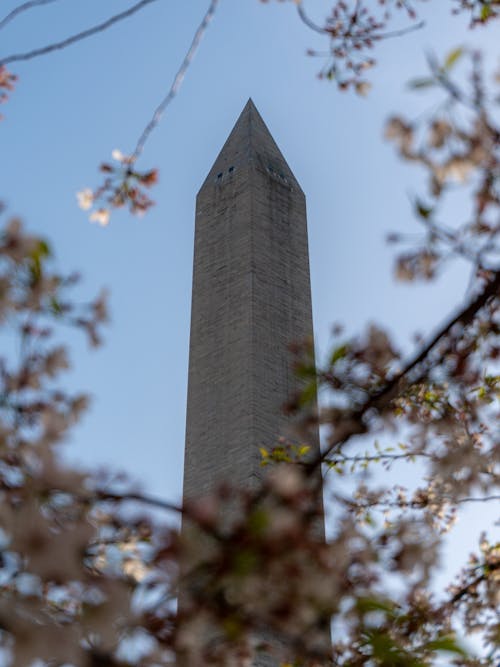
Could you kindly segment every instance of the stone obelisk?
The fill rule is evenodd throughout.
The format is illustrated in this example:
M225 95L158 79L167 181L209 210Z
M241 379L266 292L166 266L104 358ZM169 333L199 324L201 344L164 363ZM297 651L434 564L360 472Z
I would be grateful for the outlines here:
M260 447L274 447L279 436L289 436L290 424L282 409L298 386L291 364L290 345L313 335L305 196L254 104L249 100L197 195L189 370L184 485L184 498L204 496L223 480L247 488L257 484L262 473Z
M275 447L279 436L290 436L292 424L282 408L299 387L292 366L290 344L313 337L305 196L253 103L249 99L197 196L196 213L184 484L184 500L206 496L223 482L246 489L257 487L263 472L260 449ZM257 661L258 665L278 665L272 657L263 655ZM309 443L316 452L319 445L317 434Z

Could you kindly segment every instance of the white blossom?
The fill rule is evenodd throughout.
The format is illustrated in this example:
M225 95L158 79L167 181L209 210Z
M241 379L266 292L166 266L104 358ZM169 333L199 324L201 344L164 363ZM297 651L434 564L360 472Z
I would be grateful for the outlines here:
M110 218L110 213L109 209L104 208L100 208L95 211L91 214L89 218L91 222L96 222L102 226L108 226Z
M89 210L93 204L94 198L93 191L89 188L85 188L84 190L77 192L76 197L77 197L78 205L82 210Z

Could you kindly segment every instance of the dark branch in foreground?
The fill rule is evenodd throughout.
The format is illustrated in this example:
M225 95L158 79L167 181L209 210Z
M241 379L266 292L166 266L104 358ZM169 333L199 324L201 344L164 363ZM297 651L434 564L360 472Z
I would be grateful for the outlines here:
M173 503L151 496L139 493L129 492L125 494L108 492L101 490L99 490L87 497L77 498L83 502L99 501L122 502L136 502L171 512L182 513L183 511L182 507Z
M500 270L493 274L493 279L487 283L482 292L467 306L443 325L423 348L420 352L407 362L404 368L380 389L369 397L350 417L350 425L341 437L334 438L322 454L308 464L308 469L312 471L325 461L335 448L344 443L353 436L365 433L367 429L363 419L370 410L376 410L380 412L393 400L398 391L422 379L429 370L428 357L435 348L450 332L455 325L467 326L472 322L475 316L486 304L491 299L498 295L500 291Z
M500 569L500 562L495 564L491 564L487 566L487 571L483 573L456 592L450 600L448 604L455 604L463 598L472 591L476 589L478 585L487 580L489 574L499 569Z
M120 21L128 18L150 4L158 0L141 0L128 9L111 17L105 21L90 28L75 34L61 41L24 53L10 55L0 59L0 65L4 65L10 63L30 60L40 56L46 55L52 52L63 49L96 34L104 31Z

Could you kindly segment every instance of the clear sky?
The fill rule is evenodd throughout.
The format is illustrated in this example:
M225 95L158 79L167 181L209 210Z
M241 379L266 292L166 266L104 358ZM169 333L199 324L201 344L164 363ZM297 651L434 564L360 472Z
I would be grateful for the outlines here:
M466 32L466 17L449 17L451 3L438 0L421 4L428 26L419 32L386 42L377 50L378 67L371 76L375 87L366 99L339 93L334 85L315 77L322 62L305 56L307 47L326 47L321 37L307 30L297 17L292 3L223 0L180 91L145 150L140 166L160 168L160 184L151 192L157 204L143 220L120 212L106 229L91 225L76 205L76 191L99 184L98 164L116 148L130 152L154 108L168 88L209 0L159 0L131 19L69 49L10 68L21 77L16 90L2 110L6 118L0 125L0 195L11 214L19 214L31 229L48 235L65 270L79 269L85 277L83 294L93 295L102 285L110 289L112 317L104 348L91 354L79 341L74 345L72 385L93 394L92 410L74 432L68 457L88 465L112 464L130 472L150 492L171 499L180 498L184 438L195 195L248 97L252 97L307 195L314 320L319 357L326 350L332 322L341 321L352 333L371 320L388 326L407 350L412 331L428 331L461 299L467 279L457 268L432 287L397 286L390 275L393 250L384 240L388 230L415 230L408 197L422 186L420 172L401 163L382 138L384 118L398 110L416 116L434 100L407 92L406 81L425 72L425 53L433 48L440 56L461 43L495 46L495 30ZM121 0L62 0L42 8L31 10L0 32L0 56L28 49L62 38L131 5ZM319 21L334 0L308 0L308 11ZM18 0L1 0L1 16L17 5Z

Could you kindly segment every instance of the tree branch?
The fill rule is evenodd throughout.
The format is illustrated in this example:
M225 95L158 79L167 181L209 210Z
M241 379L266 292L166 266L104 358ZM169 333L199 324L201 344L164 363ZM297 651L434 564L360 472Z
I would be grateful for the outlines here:
M61 489L47 488L44 493L52 495L60 494L67 494L71 496L77 501L84 504L88 504L92 502L106 501L115 502L136 502L160 509L181 514L185 511L180 505L152 496L135 492L119 493L110 492L102 490L96 490L88 494L74 494L69 490Z
M452 596L448 603L452 605L457 603L464 597L473 589L483 582L487 580L488 574L499 569L500 569L500 562L494 564L486 565L483 567L487 567L487 572L483 572L483 573L463 587Z
M321 34L328 34L328 32L325 28L320 26L316 24L309 18L305 12L303 5L302 0L298 0L296 4L298 14L303 23L312 30Z
M214 15L220 0L211 0L209 7L195 33L189 48L175 76L172 84L168 92L156 109L150 121L143 131L137 143L132 156L134 161L139 157L143 150L146 142L153 131L158 125L165 111L176 95L185 77L187 71L195 55L201 41Z
M312 30L320 34L332 36L330 30L317 24L311 20L305 12L302 0L298 0L296 4L299 17L304 24ZM405 28L384 33L373 34L371 39L380 40L403 36L413 31L421 29L425 25L425 21L420 21L418 24L409 26ZM351 30L355 24L359 8L358 6L352 15L348 31L341 36L344 37L352 37Z
M61 41L28 52L10 55L0 59L0 66L10 63L30 60L40 56L46 55L54 51L61 50L98 33L105 31L116 23L131 16L150 4L158 0L141 0L126 10L111 17L105 21L90 28L75 34Z
M418 451L420 452L405 451L407 452L397 454L387 453L382 453L370 455L361 455L347 456L341 455L337 458L329 459L324 462L331 466L338 465L345 463L355 463L389 461L393 461L418 457L432 458L432 454L425 452Z
M4 28L5 26L20 14L32 8L45 5L50 4L58 0L30 0L15 8L9 13L0 21L0 29Z
M414 500L410 499L406 501L374 501L358 502L335 493L335 498L352 509L364 509L381 510L397 508L402 509L423 510L429 507L429 502L426 500ZM493 495L478 497L467 497L455 499L449 496L436 496L435 501L447 501L450 505L460 505L477 502L485 503L500 500L500 494L491 494Z
M425 21L420 21L419 23L397 30L376 34L374 35L374 39L378 39L381 40L395 38L399 37L404 36L414 31L422 29L425 25Z
M104 501L125 502L130 501L148 505L160 509L177 513L182 513L184 509L180 506L175 504L152 496L131 492L120 494L98 490L93 496L93 498L99 501Z
M493 297L497 296L500 291L500 270L493 273L493 279L488 283L480 294L466 307L447 321L445 325L441 327L419 353L409 360L402 370L398 373L381 388L370 396L351 416L349 420L353 424L339 438L335 438L324 451L308 464L308 468L312 471L326 459L336 447L344 443L353 436L365 433L367 428L362 420L370 410L382 411L402 388L423 378L428 370L427 366L422 366L436 346L448 335L453 327L459 324L465 326L471 323L478 312Z

